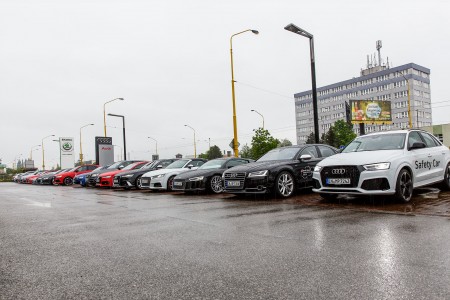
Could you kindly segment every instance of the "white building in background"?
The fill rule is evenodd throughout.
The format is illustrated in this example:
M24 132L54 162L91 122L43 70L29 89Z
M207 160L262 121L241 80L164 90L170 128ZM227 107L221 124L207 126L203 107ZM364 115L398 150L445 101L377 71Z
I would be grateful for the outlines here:
M372 100L391 101L392 117L392 124L378 125L366 124L365 133L383 130L408 128L408 88L407 81L409 82L412 123L413 127L423 127L432 125L430 81L430 69L413 63L402 65L391 69L388 62L385 66L368 63L367 68L362 70L359 77L354 78L329 85L317 88L319 124L320 134L324 133L338 120L346 120L346 103L350 100ZM304 144L310 134L314 129L312 94L311 90L295 94L296 132L297 144ZM359 126L355 125L354 130L358 135Z

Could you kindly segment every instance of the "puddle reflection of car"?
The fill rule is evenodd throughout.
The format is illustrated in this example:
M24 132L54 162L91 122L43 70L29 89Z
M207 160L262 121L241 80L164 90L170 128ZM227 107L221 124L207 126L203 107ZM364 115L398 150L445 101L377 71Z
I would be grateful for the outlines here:
M339 194L368 195L392 195L402 202L408 202L412 199L413 189L438 183L446 190L450 190L450 150L439 142L433 135L421 130L397 130L393 131L374 133L358 137L351 142L341 153L328 158L317 164L313 175L315 187L313 191L318 192L324 199L334 199Z
M240 165L247 164L254 161L252 159L238 158L219 158L207 162L201 166L196 170L188 171L175 177L173 183L173 191L180 191L188 192L199 191L207 191L213 193L221 193L223 190L222 176L224 171L226 170Z
M318 144L316 145L303 145L278 148L272 150L268 152L255 162L245 165L237 166L223 173L224 192L235 194L261 194L274 192L278 197L285 198L289 197L294 193L296 189L311 188L313 184L312 179L312 172L316 164L326 157L334 155L339 151L335 148L327 145Z

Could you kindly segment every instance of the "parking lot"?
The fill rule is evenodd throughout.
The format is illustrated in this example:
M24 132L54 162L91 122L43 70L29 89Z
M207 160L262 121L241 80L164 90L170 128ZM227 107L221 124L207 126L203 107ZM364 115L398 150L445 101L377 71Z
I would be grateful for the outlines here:
M86 188L21 185L10 183L1 183L0 191L0 299L100 299L105 298L128 299L253 299L350 298L369 299L390 298L445 299L450 293L450 192L443 193L433 188L418 190L410 204L397 204L382 198L361 198L343 197L333 202L324 202L317 194L304 192L286 200L275 200L269 197L236 197L232 195L186 195L178 193L165 193Z

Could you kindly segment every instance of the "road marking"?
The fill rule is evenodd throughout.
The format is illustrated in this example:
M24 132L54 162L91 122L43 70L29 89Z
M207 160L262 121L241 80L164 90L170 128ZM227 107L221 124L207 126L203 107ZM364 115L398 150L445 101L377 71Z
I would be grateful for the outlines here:
M28 198L21 198L19 199L24 200L30 202L29 204L24 204L27 205L31 205L41 207L51 208L52 207L50 202L40 202L32 200Z

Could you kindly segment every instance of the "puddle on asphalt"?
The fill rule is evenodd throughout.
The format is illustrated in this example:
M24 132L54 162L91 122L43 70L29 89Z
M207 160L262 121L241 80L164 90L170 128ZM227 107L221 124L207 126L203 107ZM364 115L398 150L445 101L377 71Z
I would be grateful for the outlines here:
M336 200L332 201L323 200L319 195L314 193L306 194L307 193L299 194L289 199L282 201L282 203L287 203L309 205L314 205L341 208L349 208L370 211L375 211L397 213L416 215L433 215L450 217L450 192L447 191L443 192L436 188L430 188L422 188L414 190L413 199L408 203L399 203L388 197L382 196L360 196L340 195Z

